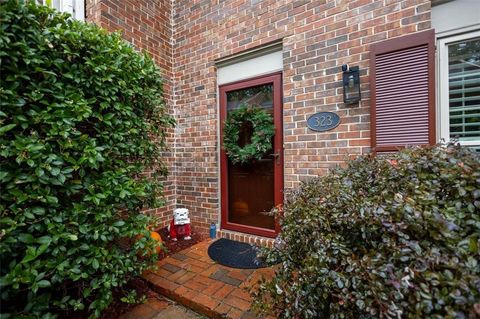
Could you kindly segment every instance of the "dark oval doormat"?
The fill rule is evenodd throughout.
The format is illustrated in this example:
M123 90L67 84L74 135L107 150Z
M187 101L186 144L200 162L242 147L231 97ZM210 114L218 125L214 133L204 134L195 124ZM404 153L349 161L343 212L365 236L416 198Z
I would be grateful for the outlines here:
M227 239L221 238L210 245L208 249L208 254L211 259L222 265L234 268L247 269L254 269L268 267L263 262L257 259L255 249L252 245Z

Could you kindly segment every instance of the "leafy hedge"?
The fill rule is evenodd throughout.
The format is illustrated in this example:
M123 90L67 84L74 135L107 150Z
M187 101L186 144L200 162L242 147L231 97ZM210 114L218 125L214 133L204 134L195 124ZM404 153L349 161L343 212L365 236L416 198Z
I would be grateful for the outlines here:
M37 7L30 1L1 0L0 5L0 60L1 66L0 107L0 176L1 188L0 279L2 312L19 315L44 316L67 309L81 310L87 307L97 317L112 299L111 289L125 283L129 276L140 274L149 264L149 258L138 256L138 251L149 251L156 243L149 239L147 227L153 220L139 211L144 207L158 205L162 188L158 177L165 174L160 154L164 146L166 130L174 122L166 113L162 92L161 74L151 58L138 53L117 34L109 34L98 27L71 20L45 7ZM140 234L145 235L131 248L120 248L117 239L124 237L134 238ZM151 172L150 179L144 173L147 169Z
M262 283L255 297L257 309L278 312L282 318L479 318L480 310L480 163L478 155L457 146L450 145L431 148L408 149L390 157L361 157L348 163L348 167L302 185L289 200L284 209L281 237L272 250L263 253L269 262L281 261L275 278Z

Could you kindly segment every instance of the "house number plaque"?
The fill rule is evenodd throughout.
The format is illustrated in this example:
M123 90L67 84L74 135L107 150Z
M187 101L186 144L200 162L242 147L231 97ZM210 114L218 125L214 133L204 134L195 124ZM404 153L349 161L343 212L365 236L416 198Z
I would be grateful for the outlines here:
M330 112L320 112L314 114L308 118L307 123L308 127L312 130L321 132L330 130L336 127L340 124L340 117L336 113Z

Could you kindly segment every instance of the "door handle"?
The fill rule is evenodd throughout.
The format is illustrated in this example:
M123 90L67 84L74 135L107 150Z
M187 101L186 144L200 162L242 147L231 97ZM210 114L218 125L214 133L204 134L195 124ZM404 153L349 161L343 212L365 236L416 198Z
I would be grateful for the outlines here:
M276 162L276 164L281 164L279 163L280 157L280 153L271 153L273 154L269 154L269 156L272 156Z

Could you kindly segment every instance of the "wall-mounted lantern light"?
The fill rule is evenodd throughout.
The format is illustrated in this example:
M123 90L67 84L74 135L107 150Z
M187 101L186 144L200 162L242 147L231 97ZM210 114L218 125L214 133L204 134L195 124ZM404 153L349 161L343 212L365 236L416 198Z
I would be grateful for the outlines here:
M353 104L359 102L361 99L360 82L359 67L357 66L349 68L347 64L342 65L343 77L343 89L344 103L349 104Z

